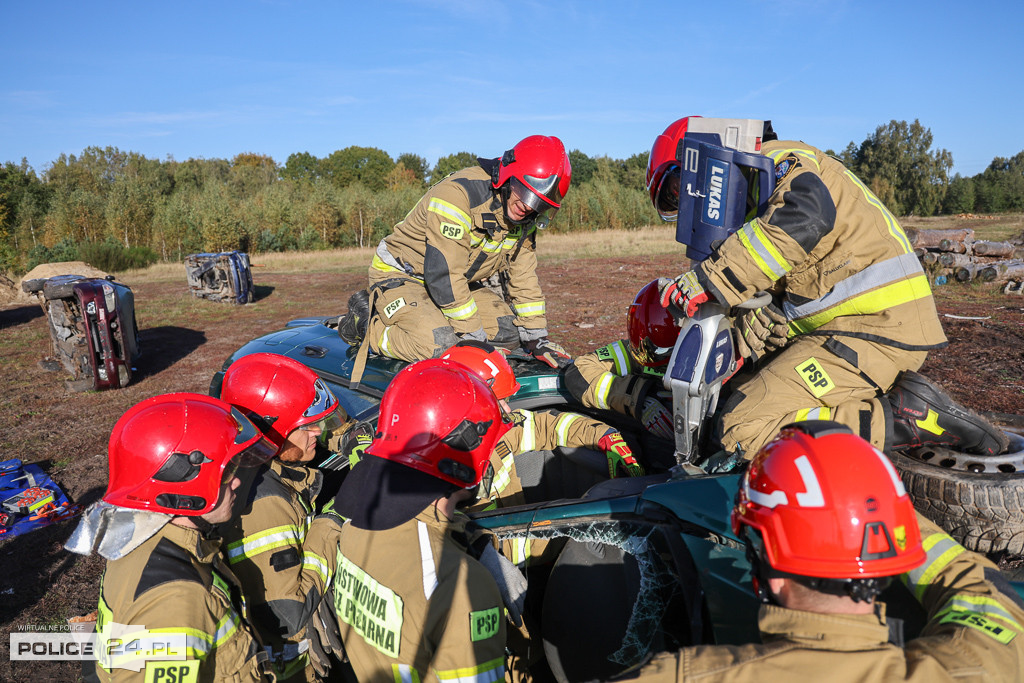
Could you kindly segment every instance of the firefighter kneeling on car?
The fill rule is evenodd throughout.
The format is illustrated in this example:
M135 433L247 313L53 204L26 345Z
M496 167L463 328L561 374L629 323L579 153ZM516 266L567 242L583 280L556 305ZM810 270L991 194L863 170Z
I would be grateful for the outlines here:
M557 137L534 135L522 140L497 159L479 159L479 165L458 171L435 184L379 244L369 269L369 289L355 293L349 300L349 312L339 321L339 334L350 344L362 343L381 355L408 361L437 357L461 339L472 339L511 349L521 348L555 368L569 361L569 355L548 337L545 300L536 274L536 231L546 227L561 205L571 183L571 165L563 144ZM503 294L491 290L482 282L496 275L503 279Z
M803 142L779 141L768 121L687 117L674 122L654 141L646 177L651 199L663 219L677 221L677 239L687 245L687 256L695 263L690 271L661 283L661 303L691 318L705 301L733 308L767 290L774 302L738 317L735 338L740 356L757 366L753 375L735 387L722 409L719 435L724 451L750 458L784 423L806 419L832 419L843 423L881 450L940 444L982 454L996 454L1007 446L1007 436L917 373L929 351L946 344L926 275L899 223L866 185L836 159Z
M1024 665L1024 602L991 562L966 550L925 517L917 515L895 469L886 456L836 422L808 421L789 425L753 459L743 477L731 516L734 533L746 542L754 589L763 602L759 616L761 644L697 646L658 656L630 676L647 681L916 681L927 683L958 680L1019 681ZM928 620L919 637L903 644L901 621L887 619L885 605L874 599L897 576L925 611Z
M80 554L98 553L108 561L101 580L97 622L98 656L93 681L153 681L158 679L194 682L273 680L263 673L267 656L251 626L240 586L221 555L221 541L217 527L230 521L242 470L255 467L272 457L277 450L244 415L223 401L199 394L180 393L151 397L128 410L115 424L108 443L109 483L102 500L89 508L65 547ZM166 655L171 649L183 656L170 660Z

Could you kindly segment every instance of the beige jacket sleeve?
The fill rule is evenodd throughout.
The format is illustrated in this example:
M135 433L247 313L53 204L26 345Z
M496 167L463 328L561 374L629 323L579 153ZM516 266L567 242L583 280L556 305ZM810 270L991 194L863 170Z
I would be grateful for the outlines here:
M584 406L601 409L609 409L637 418L643 406L643 399L652 391L656 391L661 379L634 373L626 342L619 341L578 357L566 371L566 387Z

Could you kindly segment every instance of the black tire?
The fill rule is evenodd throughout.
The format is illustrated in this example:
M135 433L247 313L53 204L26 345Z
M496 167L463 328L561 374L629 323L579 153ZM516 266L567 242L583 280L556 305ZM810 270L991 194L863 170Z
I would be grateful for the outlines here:
M1010 444L1007 452L991 458L967 454L940 447L919 448L905 454L897 453L890 455L917 510L940 525L954 538L968 549L983 553L1006 552L1013 555L1024 555L1024 416L987 413L986 417L1009 434Z

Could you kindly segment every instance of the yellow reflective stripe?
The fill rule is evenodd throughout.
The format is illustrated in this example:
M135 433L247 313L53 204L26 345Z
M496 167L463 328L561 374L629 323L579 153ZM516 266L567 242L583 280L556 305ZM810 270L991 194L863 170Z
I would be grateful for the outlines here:
M466 320L477 314L478 309L476 304L475 299L471 298L468 303L458 306L447 308L442 307L440 310L447 318L455 320Z
M494 475L492 483L492 491L499 494L508 486L511 481L512 467L514 463L514 456L511 454L502 459L500 468Z
M631 365L628 353L624 342L621 340L612 344L607 347L613 358L615 373L620 376L624 376L629 374Z
M598 408L603 409L609 409L608 401L612 383L617 376L609 372L604 372L598 379L594 391L594 398Z
M1020 625L1008 611L995 599L980 595L955 595L947 602L939 612L937 616L953 611L969 612L982 614L988 617L995 617L1013 628L1021 629Z
M387 263L383 260L375 253L372 258L371 265L375 269L386 272L405 272L400 269L393 266Z
M302 564L303 570L310 570L314 571L322 578L325 583L329 580L329 569L325 559L317 554L307 550L303 552Z
M798 410L794 418L795 422L811 420L830 420L830 408L826 406L820 406L814 408Z
M884 205L858 177L850 171L846 169L845 173L861 190L868 202L878 210L881 214L888 227L889 232L902 248L905 253L913 253L913 248L909 240L896 219Z
M494 241L487 239L483 241L482 251L489 253L493 253L499 251L502 247L502 241Z
M241 540L230 543L226 549L230 565L248 558L252 558L264 552L285 546L294 545L300 545L302 536L300 529L294 525L282 525L245 537Z
M777 164L780 158L791 154L795 154L806 158L815 165L816 169L820 170L820 165L818 161L816 153L809 149L801 148L789 148L768 152L765 154Z
M388 338L390 326L386 326L381 333L381 337L379 342L378 347L383 355L392 356L391 351L389 347Z
M516 411L523 416L522 429L523 434L520 445L519 453L525 453L536 449L536 426L533 412L521 409Z
M926 553L926 560L922 565L902 575L901 578L908 588L914 592L916 598L920 601L928 587L939 573L954 559L965 550L962 546L946 533L935 533L923 540L922 546Z
M240 621L239 617L232 608L220 621L217 626L214 636L213 645L214 648L221 646L237 631Z
M393 664L392 667L395 683L419 683L420 679L419 672L409 665L401 664Z
M561 413L557 419L555 427L556 433L556 442L558 446L568 446L568 430L572 423L576 421L580 416L573 413Z
M772 243L761 227L759 221L755 218L742 226L738 233L739 239L758 267L766 276L774 282L788 273L793 268Z
M530 545L528 539L524 537L522 538L515 538L509 539L511 546L511 561L517 565L521 565L527 562L530 557Z
M513 248L517 245L519 241L518 237L506 237L501 244L502 248L508 250Z
M841 297L833 297L840 293L837 287L817 302L823 302L833 298L841 302L818 313L790 320L789 327L789 336L809 332L822 326L841 316L874 314L902 304L932 296L927 276L922 274L903 281L891 283L867 293L841 301ZM787 304L786 311L788 318L791 310Z
M443 217L458 223L468 232L471 227L471 220L470 216L456 206L444 200L435 197L430 200L428 204L427 210L438 214Z
M519 317L529 317L543 315L546 313L546 306L545 301L541 300L541 301L514 303L513 308Z
M490 683L504 679L505 671L504 658L498 658L473 667L467 667L450 670L434 670L438 680L453 681L461 683Z

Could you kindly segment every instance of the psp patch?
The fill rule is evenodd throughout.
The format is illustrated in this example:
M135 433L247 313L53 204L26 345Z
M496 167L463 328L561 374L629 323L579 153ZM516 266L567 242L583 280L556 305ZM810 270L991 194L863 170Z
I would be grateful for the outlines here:
M811 357L799 365L795 368L815 398L819 398L835 388L835 385L820 363L815 358Z
M952 623L967 626L980 631L993 638L1004 645L1009 643L1016 637L1017 632L1006 627L1002 626L978 613L966 611L953 610L940 620L940 623Z
M453 240L461 240L465 233L465 228L461 225L443 222L440 224L440 234L444 237Z
M470 612L470 623L471 641L475 642L487 639L497 635L501 621L501 615L498 608L494 607L486 610L476 611Z
M172 662L168 661L146 663L144 683L197 683L200 662L196 660Z
M384 311L385 316L390 319L402 308L406 305L404 297L399 297L399 298L385 306Z

